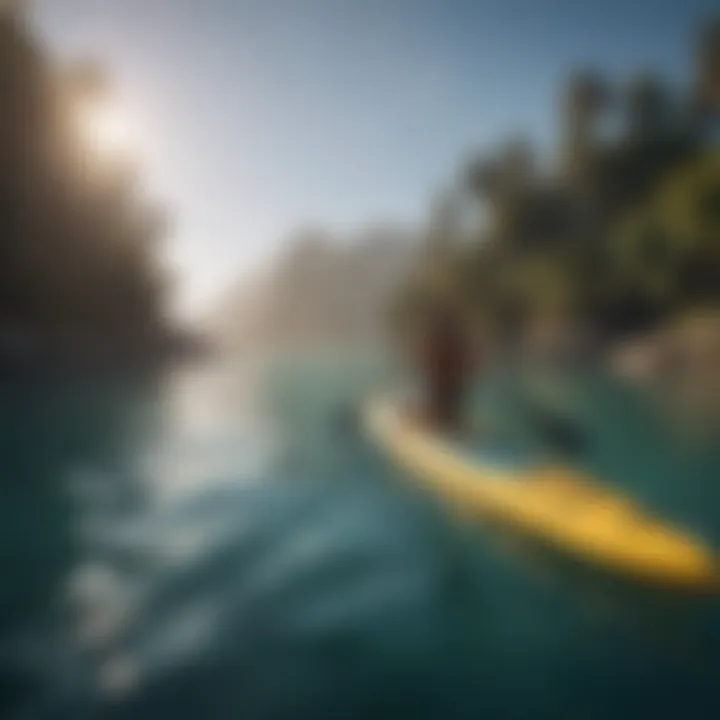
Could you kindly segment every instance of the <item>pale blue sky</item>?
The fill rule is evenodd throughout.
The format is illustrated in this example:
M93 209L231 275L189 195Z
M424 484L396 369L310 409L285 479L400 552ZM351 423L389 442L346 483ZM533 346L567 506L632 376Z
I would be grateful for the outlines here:
M298 225L321 223L344 230L377 220L419 221L432 193L448 179L469 150L488 147L509 134L524 132L547 146L553 137L557 94L570 68L591 65L617 78L639 68L653 67L680 81L688 71L688 41L695 24L718 4L713 0L498 0L35 0L35 20L42 34L61 57L97 57L108 67L117 84L119 98L138 127L138 151L144 160L148 185L176 214L176 226L165 250L180 274L176 307L182 312L201 313L226 284L258 264Z

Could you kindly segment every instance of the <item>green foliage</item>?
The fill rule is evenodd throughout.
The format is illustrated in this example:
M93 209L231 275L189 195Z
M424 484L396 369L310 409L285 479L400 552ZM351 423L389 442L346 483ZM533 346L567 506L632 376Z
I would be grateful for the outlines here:
M612 250L617 269L617 284L627 293L633 291L647 299L659 315L699 304L712 304L720 301L720 156L715 152L708 152L703 157L676 171L657 190L650 199L623 218L613 239Z
M652 326L689 307L720 303L720 159L705 131L708 123L698 121L696 100L690 92L690 101L673 97L661 80L649 73L637 74L620 93L593 72L572 77L566 95L561 157L554 174L542 175L535 169L529 144L515 140L494 157L476 159L462 174L457 193L471 196L482 207L483 224L469 245L450 235L440 240L435 232L428 235L428 243L445 248L442 260L427 252L401 294L407 307L420 308L435 297L434 274L450 274L452 291L474 314L485 318L504 333L522 333L542 318L577 323L604 338ZM717 32L706 37L696 83L707 101L709 87L719 88ZM613 137L600 133L601 121L614 118L621 121ZM703 111L717 122L720 94L715 105L704 104Z

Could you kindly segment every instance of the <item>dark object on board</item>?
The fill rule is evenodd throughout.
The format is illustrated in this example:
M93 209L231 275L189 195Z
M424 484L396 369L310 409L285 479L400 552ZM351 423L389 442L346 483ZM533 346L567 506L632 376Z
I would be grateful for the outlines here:
M443 306L438 306L430 313L420 339L415 358L419 371L424 392L422 414L427 422L441 430L456 430L461 426L463 401L473 368L474 354L466 331L458 314L451 309Z

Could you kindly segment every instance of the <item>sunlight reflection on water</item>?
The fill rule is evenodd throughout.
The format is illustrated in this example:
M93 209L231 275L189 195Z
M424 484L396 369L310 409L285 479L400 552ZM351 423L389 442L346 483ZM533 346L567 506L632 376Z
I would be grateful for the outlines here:
M192 574L211 561L218 548L234 542L243 520L217 507L206 513L196 502L226 488L260 481L273 459L273 444L268 424L261 418L257 376L236 367L227 372L187 370L175 372L164 381L160 396L140 403L130 424L131 442L130 472L143 489L141 506L123 510L117 496L118 470L88 468L72 472L68 486L83 511L78 526L89 559L75 570L67 584L66 601L75 612L78 646L102 659L97 664L100 687L115 696L129 693L142 684L148 674L159 672L193 654L208 639L219 618L221 596L187 600L177 593L163 599L165 585L193 585Z
M187 494L207 487L209 483L239 482L259 477L272 459L274 448L273 435L259 396L259 369L250 367L230 367L199 374L196 370L174 372L167 380L158 412L154 436L144 449L138 470L141 476L152 478L153 491L164 501L181 499Z

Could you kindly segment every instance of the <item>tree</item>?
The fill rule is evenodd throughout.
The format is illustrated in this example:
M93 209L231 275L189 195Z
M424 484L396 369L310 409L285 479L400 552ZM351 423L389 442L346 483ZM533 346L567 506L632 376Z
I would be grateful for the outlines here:
M166 335L162 306L166 282L157 264L157 246L167 230L166 215L141 195L137 167L131 162L104 163L94 155L78 123L78 85L69 82L34 41L22 18L13 13L0 16L0 322L6 327L22 327L51 344L73 338L77 342L142 347L161 343ZM98 93L98 76L107 90L108 78L95 67L95 80L81 83L84 92Z
M568 83L565 95L563 141L563 165L565 175L573 182L582 182L592 170L592 162L597 132L597 127L600 116L609 103L610 91L605 81L598 75L590 71L583 71L573 75Z
M658 190L647 204L633 212L622 222L615 245L617 261L625 287L640 295L660 313L695 305L720 303L720 155L712 153L677 170Z
M713 112L717 115L720 104L720 18L711 19L701 28L697 38L695 50L695 79L694 98L696 106L701 112Z
M461 172L465 191L483 210L483 224L471 246L457 246L447 241L454 233L440 233L444 242L443 262L427 263L409 279L402 296L405 310L421 313L443 275L445 289L475 314L481 315L506 334L522 333L537 320L558 321L593 329L599 337L609 339L662 322L686 306L720 303L720 183L717 154L702 127L686 121L687 113L658 77L646 71L631 78L621 99L617 98L603 78L589 71L572 75L564 97L560 171L545 176L538 172L528 143L514 139L490 157L474 158ZM718 104L720 82L720 23L708 25L701 37L698 54L697 88L707 113ZM601 134L598 128L612 102L624 121L613 135ZM430 227L437 236L437 222Z
M631 136L648 139L656 137L667 127L669 105L666 91L659 79L651 73L642 73L635 76L628 85L626 97L628 120L628 129Z

